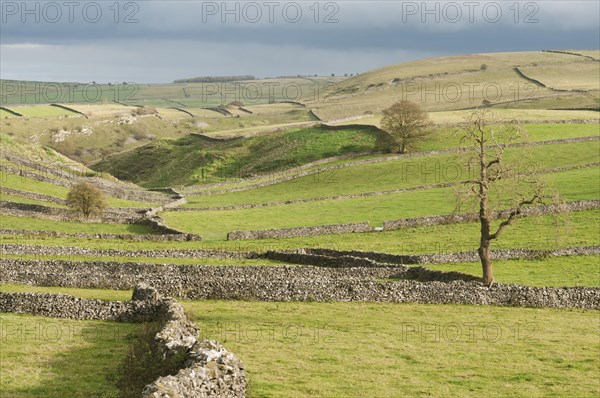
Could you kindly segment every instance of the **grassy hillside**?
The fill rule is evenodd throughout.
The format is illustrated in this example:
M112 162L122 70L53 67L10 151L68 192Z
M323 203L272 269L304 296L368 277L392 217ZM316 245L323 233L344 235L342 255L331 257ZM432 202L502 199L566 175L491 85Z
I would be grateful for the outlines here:
M292 129L282 132L230 141L213 141L193 134L177 140L160 140L121 155L115 155L91 166L96 170L108 172L122 179L132 181L147 187L175 186L205 183L250 176L256 174L282 170L331 156L375 151L383 149L386 136L373 127L356 128L350 127L333 130L317 126L312 128Z
M401 97L416 102L430 111L455 110L481 106L486 99L492 107L529 108L543 109L548 108L597 108L600 104L598 85L599 63L576 55L547 52L522 52L518 53L495 53L431 58L389 66L358 75L340 82L327 93L329 100L314 101L311 105L317 114L327 120L372 113L377 114ZM543 85L532 83L514 70L518 67L526 71L534 70ZM569 90L587 90L583 92L567 91L558 91L554 89Z

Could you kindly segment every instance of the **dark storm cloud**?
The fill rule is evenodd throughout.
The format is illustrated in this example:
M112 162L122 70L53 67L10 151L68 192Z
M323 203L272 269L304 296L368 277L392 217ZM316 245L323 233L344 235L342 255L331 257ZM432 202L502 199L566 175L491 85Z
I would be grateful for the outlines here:
M355 72L423 56L483 52L532 50L555 48L600 48L598 19L599 7L596 1L554 1L520 2L516 8L513 2L399 2L319 2L315 8L315 2L245 2L153 1L120 2L117 8L113 2L27 2L3 0L0 42L2 77L39 79L62 76L61 80L77 79L118 81L135 77L147 81L167 81L190 75L232 73L252 73L258 75Z

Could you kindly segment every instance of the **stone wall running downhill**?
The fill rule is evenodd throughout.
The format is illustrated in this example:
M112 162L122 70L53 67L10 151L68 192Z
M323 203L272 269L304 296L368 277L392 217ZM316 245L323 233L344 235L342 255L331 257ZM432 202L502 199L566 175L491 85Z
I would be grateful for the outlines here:
M329 234L370 232L372 229L368 222L338 224L315 226L277 229L242 231L232 231L227 234L227 240L250 240L276 238L285 238L303 236L309 236Z
M216 299L220 300L241 299L265 301L334 301L407 302L437 304L461 304L600 309L600 288L578 287L533 287L511 284L495 284L491 287L484 286L470 275L427 270L399 265L395 266L359 257L346 256L338 261L346 265L337 267L295 266L213 266L109 262L95 261L80 262L56 260L40 261L5 258L0 260L0 283L8 283L85 288L130 289L140 281L156 286L162 294L188 299Z
M173 376L160 377L140 391L141 398L159 398L170 397L203 398L207 397L224 398L245 398L247 381L244 365L237 357L218 342L210 340L198 340L198 327L186 318L182 305L170 298L163 298L155 289L143 284L137 284L131 301L108 301L84 299L62 294L34 293L8 293L0 292L0 312L22 313L61 318L103 320L123 322L141 322L156 321L161 322L162 326L153 341L163 353L165 358L183 352L186 359L183 368Z

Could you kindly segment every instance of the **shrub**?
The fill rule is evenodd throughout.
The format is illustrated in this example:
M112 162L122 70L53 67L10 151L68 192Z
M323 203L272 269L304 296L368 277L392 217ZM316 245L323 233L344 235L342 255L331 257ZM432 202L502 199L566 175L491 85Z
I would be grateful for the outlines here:
M175 355L165 357L164 353L157 345L154 340L155 335L161 330L161 322L146 323L141 325L137 332L132 333L127 337L130 341L130 346L127 354L124 360L118 368L116 376L109 377L109 381L113 383L119 390L119 397L124 398L139 397L144 387L151 383L159 377L176 374L183 366L185 360L186 352L181 352Z

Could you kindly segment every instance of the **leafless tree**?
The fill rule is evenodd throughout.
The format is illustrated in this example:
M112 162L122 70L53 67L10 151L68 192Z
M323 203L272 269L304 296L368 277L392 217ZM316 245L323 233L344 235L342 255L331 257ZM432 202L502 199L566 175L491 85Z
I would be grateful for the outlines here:
M480 236L478 252L482 266L483 282L491 286L494 281L492 262L490 256L490 244L502 234L522 213L525 207L540 203L545 199L543 183L533 170L519 170L517 162L508 162L504 158L506 148L520 137L521 130L518 121L498 122L488 110L477 110L470 117L465 126L460 129L461 143L473 149L465 153L470 179L464 183L466 189L458 198L458 207L464 204L466 198L472 198L479 210ZM511 204L511 209L493 228L492 221L499 216L497 210L506 203Z

